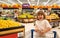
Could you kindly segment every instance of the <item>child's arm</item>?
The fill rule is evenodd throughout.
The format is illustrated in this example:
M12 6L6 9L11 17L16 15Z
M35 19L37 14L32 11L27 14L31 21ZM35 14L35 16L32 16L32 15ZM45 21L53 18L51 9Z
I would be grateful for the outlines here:
M43 34L46 33L52 29L52 28L48 21L46 19L45 24L45 29L42 31L41 31Z
M35 23L35 30L36 32L39 31L38 22L37 20Z
M47 27L44 31L45 31L45 33L51 30L52 28Z
M50 31L52 29L48 27L49 28L47 28L40 32L43 34L44 34Z
M35 26L35 32L39 33L41 35L45 34L43 33L42 30L39 29L38 26Z
M37 25L35 25L35 30L36 32L40 30L39 29Z

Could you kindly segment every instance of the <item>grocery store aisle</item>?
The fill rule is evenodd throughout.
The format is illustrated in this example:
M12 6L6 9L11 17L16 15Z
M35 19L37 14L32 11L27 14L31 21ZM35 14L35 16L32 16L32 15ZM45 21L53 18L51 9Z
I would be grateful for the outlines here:
M21 24L25 26L25 38L31 38L31 29L34 29L34 23L23 23Z

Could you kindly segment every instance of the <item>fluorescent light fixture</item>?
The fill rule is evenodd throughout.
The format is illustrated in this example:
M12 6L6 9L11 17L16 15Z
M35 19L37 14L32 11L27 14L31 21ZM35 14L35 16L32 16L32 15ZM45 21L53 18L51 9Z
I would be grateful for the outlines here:
M45 3L48 4L50 0L49 0Z
M31 1L27 0L29 4L34 6L35 5L35 1L34 3L35 0L30 2ZM39 0L37 2L37 6L39 4Z
M13 1L9 0L7 1L13 4L15 4Z
M0 2L3 3L8 4L8 3L1 1Z
M44 2L42 3L45 5L48 3Z
M27 0L30 5L31 5L30 1L28 0Z
M54 0L53 1L49 3L49 5L53 5L52 4L57 2L57 0L54 1Z
M46 1L48 2L43 2L44 5L47 5L48 4L50 0Z
M39 0L37 1L37 5L39 5Z
M34 6L36 4L31 4Z
M16 0L21 4L23 4L20 0Z
M60 3L60 0L56 1L58 2L54 2L56 3Z
M36 0L32 0L30 1L34 1Z

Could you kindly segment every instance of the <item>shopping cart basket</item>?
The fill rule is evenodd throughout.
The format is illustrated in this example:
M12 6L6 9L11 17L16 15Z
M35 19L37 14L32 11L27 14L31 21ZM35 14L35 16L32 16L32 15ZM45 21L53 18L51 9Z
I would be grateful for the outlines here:
M35 38L33 37L34 35L34 29L32 29L31 32L31 38ZM56 38L56 31L53 31L54 36L52 37L55 38Z

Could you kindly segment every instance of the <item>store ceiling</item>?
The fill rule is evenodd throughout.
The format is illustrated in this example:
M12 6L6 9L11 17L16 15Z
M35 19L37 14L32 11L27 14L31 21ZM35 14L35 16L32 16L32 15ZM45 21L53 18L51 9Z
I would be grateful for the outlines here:
M0 0L0 3L5 3L9 4L20 3L18 4L28 3L32 5L34 4L35 5L51 5L55 3L60 5L60 0Z

